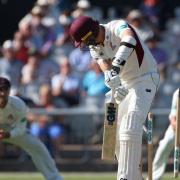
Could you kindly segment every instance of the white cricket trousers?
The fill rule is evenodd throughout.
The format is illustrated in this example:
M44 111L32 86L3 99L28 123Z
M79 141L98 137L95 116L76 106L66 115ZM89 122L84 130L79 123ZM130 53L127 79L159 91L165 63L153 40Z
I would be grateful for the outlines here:
M159 75L156 73L154 73L153 76L149 75L143 78L147 79L134 84L129 88L129 92L123 101L119 104L118 115L117 137L116 146L116 155L118 162L118 167L117 180L142 180L142 176L140 170L141 151L142 147L142 141L143 125L145 121L150 108L152 102L156 92L159 80Z
M158 180L162 177L165 170L168 159L169 156L172 150L173 150L175 138L175 134L173 129L171 125L169 125L168 129L167 129L163 138L159 143L159 145L157 149L153 163L153 180Z
M46 147L45 146L39 139L32 135L28 133L26 133L22 135L17 137L5 139L3 141L17 146L21 148L29 154L36 167L44 176L46 180L62 180L62 179L59 174L58 170L56 167L55 163L51 157Z

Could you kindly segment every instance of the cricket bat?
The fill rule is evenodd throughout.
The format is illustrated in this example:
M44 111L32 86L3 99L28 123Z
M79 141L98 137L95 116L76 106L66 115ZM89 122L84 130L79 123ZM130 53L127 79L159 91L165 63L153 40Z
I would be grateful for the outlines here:
M111 93L106 96L105 105L105 111L104 128L103 138L102 153L102 157L100 157L104 160L113 160L115 159L115 155L116 137L117 122L118 108L118 104L116 103L114 97L113 99L112 90Z

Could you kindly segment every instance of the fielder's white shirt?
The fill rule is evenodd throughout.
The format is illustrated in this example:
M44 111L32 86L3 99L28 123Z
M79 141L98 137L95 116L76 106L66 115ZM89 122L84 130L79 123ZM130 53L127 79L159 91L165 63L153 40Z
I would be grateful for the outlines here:
M96 62L101 62L102 59L112 61L113 57L115 57L116 53L119 49L122 36L122 32L126 29L130 29L130 28L127 22L123 20L115 20L103 25L105 28L105 36L104 45L92 46L90 46L90 51L92 58L98 61ZM149 50L140 38L137 36L139 40L139 43L137 42L142 48L144 54L142 60L142 62L139 61L137 51L134 50L127 60L126 61L125 65L121 68L120 72L120 76L122 83L123 84L127 84L142 77L142 76L152 72L157 72L157 64L155 60L151 54Z
M169 116L169 117L176 116L177 107L178 93L178 88L173 94L172 102L171 109Z
M24 102L19 98L15 96L9 96L8 102L6 106L2 110L0 107L0 129L4 129L5 131L9 131L11 135L11 137L15 137L23 134L26 130L26 126L27 122L26 123L26 118L25 118L28 111L28 109Z

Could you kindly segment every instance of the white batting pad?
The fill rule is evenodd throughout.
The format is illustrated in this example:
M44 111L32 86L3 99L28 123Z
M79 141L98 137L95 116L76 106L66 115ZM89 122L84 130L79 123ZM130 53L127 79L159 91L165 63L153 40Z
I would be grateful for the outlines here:
M119 155L117 156L118 160L118 173L117 180L142 180L142 176L140 172L139 167L141 157L142 139L142 133L143 119L144 119L138 111L134 111L123 117L120 126L118 133L119 133L118 146L117 144L116 151L117 153L119 149Z

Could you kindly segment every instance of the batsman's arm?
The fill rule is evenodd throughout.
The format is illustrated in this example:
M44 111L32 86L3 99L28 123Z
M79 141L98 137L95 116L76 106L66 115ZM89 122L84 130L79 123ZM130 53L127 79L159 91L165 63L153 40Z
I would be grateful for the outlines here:
M112 64L112 60L108 59L107 60L105 59L98 59L98 61L97 61L101 69L104 73L108 70L111 70Z
M112 60L99 60L98 62L100 67L104 73L105 77L105 85L111 89L111 90L115 91L115 89L119 87L121 84L120 76L118 75L113 76L111 72L112 66Z
M130 30L127 24L125 24L127 25L122 27L125 27L121 29L122 32L118 34L117 32L117 34L121 39L120 45L119 48L116 53L114 58L113 58L111 71L114 76L120 73L121 68L124 66L127 60L132 53L135 48L137 43L133 33L131 29Z
M106 86L110 88L113 92L113 97L118 105L124 98L125 98L128 93L128 89L127 89L123 86L121 84L120 76L119 74L113 75L112 72L111 70L113 69L111 68L113 66L109 63L113 62L109 60L110 61L105 60L101 60L99 63L99 64L101 68L104 72L105 76L105 82ZM110 71L109 69L110 69L111 69Z

